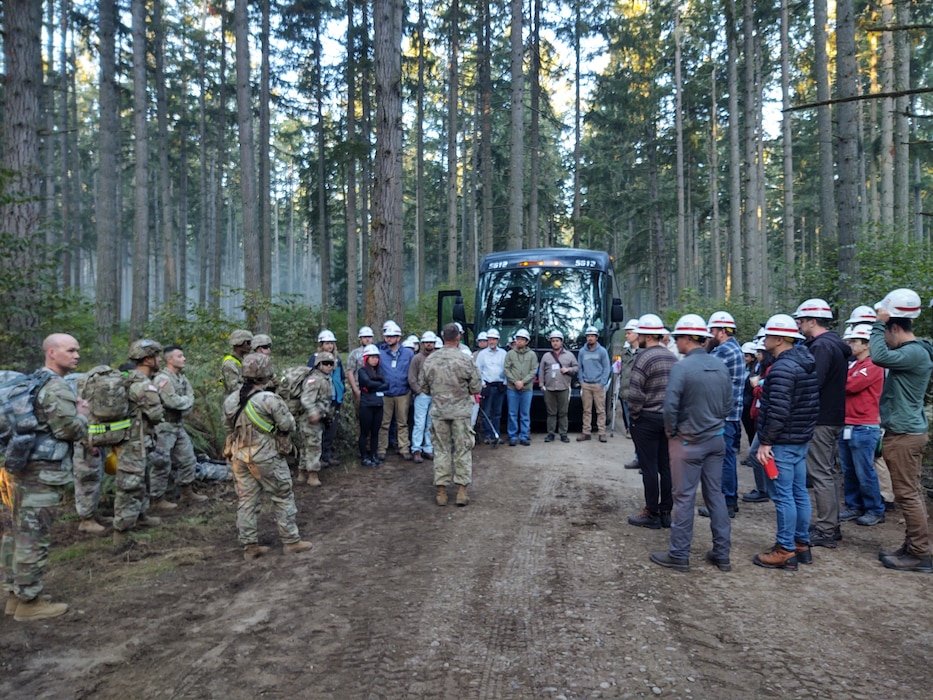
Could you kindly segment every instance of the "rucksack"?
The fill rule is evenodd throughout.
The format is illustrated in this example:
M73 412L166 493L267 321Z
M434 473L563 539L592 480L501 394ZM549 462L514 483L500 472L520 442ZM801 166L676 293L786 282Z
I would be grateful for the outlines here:
M116 445L128 440L131 422L129 392L129 387L132 381L128 373L122 372L107 365L100 365L89 370L79 382L79 395L89 403L89 414L88 441L90 446L101 445Z
M16 372L4 371L0 377L0 446L0 454L3 458L3 467L12 474L18 474L24 471L30 458L37 437L38 419L35 413L35 403L38 392L53 376L48 372L40 371L27 375Z
M286 369L281 373L276 393L285 400L289 410L293 415L298 415L302 410L300 399L304 382L312 371L311 367L303 366L296 366Z

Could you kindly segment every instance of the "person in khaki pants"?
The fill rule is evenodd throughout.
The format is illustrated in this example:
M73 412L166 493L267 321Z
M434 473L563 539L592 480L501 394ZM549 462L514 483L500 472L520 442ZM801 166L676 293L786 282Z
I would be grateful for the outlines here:
M561 442L569 442L568 431L568 420L570 389L573 377L579 369L577 361L573 354L563 347L563 333L554 329L550 334L551 350L542 356L538 374L539 382L544 394L544 401L547 413L547 435L544 442L552 442L555 438L555 431L559 431Z
M579 375L583 410L583 419L582 434L576 438L578 442L591 440L592 416L595 408L598 438L600 442L606 442L606 387L611 369L611 365L608 353L598 342L598 328L591 326L585 330L586 343L578 352Z

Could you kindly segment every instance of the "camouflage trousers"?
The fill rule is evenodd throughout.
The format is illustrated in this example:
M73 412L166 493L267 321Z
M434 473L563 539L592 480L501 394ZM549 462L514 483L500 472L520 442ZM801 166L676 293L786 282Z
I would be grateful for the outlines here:
M60 488L42 483L39 479L39 470L30 464L25 472L15 477L0 468L0 493L3 503L0 521L2 532L0 539L0 568L2 572L2 585L5 590L13 592L20 600L32 600L41 592L43 585L41 578L48 564L48 555L51 542L51 528L56 508L61 500Z
M162 466L153 466L150 478L150 495L152 499L158 499L163 497L168 489L170 477L174 471L174 485L179 486L185 486L191 484L195 479L196 458L192 442L182 423L174 423L166 422L159 425L157 433L157 452L169 458L162 462Z
M246 462L235 459L232 465L238 499L236 519L239 545L258 544L258 518L261 508L261 496L263 492L268 494L272 503L273 513L280 538L285 544L298 542L300 538L296 521L297 509L294 498L291 476L286 462L281 456L272 460L260 463Z
M117 455L117 469L115 483L116 489L114 503L114 529L124 531L134 528L139 517L148 511L150 503L151 456L143 443L138 440L131 440L116 447Z
M321 470L322 447L324 428L323 422L313 424L309 422L305 414L298 421L301 439L299 469L300 471L317 472Z
M82 519L92 518L97 512L99 506L104 456L102 448L88 448L81 443L74 442L73 467L76 514Z
M432 416L431 434L434 447L434 482L435 486L450 485L452 476L453 483L460 485L470 485L472 478L472 452L475 442L475 434L469 419L439 419Z

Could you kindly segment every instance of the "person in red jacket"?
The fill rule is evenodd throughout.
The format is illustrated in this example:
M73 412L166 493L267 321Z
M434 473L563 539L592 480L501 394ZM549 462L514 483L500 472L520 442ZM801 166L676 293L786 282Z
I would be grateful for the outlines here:
M845 508L839 515L840 522L855 520L858 525L873 526L885 521L885 508L873 462L880 435L879 401L884 382L884 370L873 363L870 356L869 340L872 326L864 324L852 327L846 332L844 338L853 352L854 360L849 366L846 383L845 426L838 441L839 459L842 467Z

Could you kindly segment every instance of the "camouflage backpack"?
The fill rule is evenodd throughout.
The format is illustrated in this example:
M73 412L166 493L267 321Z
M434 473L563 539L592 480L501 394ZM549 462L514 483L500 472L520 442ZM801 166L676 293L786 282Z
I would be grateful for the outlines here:
M0 375L0 440L0 457L3 467L12 474L18 474L25 470L36 441L38 424L38 419L35 413L35 403L37 394L52 376L49 372L38 372L28 375L15 372L3 371Z
M289 410L293 415L298 415L302 410L300 401L303 385L312 370L312 369L306 366L296 366L284 370L280 376L276 393L285 400Z
M90 445L117 445L128 439L131 422L129 395L130 378L128 374L112 368L108 365L101 365L90 369L78 383L80 396L89 403L89 414L88 441Z

